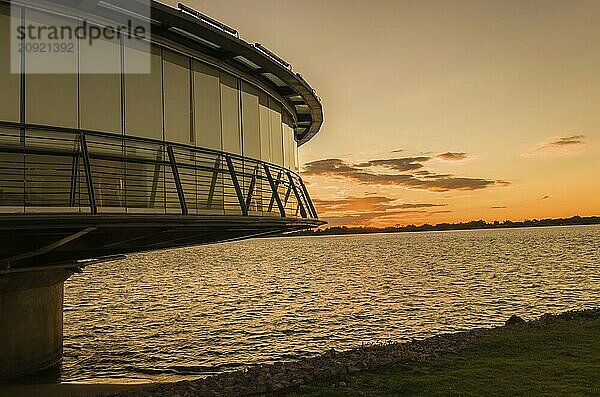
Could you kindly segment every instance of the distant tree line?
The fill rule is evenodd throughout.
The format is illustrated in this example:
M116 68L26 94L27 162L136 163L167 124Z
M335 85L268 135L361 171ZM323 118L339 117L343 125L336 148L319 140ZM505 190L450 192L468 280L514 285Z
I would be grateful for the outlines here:
M589 225L600 224L600 216L584 217L575 216L568 218L544 219L536 219L521 221L514 221L506 220L502 222L496 221L489 223L483 220L455 223L442 223L433 225L425 224L418 226L412 224L404 226L397 225L385 228L365 227L353 227L339 226L313 230L304 231L288 234L292 236L342 235L349 234L382 233L414 232L431 231L467 230L480 229L492 229L509 228L532 227L562 226L579 225Z

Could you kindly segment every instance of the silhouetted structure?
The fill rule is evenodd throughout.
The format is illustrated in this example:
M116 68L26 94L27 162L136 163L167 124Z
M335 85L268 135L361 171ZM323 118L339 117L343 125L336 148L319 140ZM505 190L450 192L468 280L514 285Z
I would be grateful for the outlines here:
M320 99L301 75L293 72L291 66L261 45L240 40L236 30L186 7L175 9L152 0L150 19L138 13L139 2L121 1L56 0L35 2L35 7L10 7L7 1L0 1L0 228L0 376L15 376L55 364L62 354L62 282L80 268L94 261L109 260L126 253L222 241L310 228L322 225L298 171L297 147L311 139L319 130L324 119ZM148 53L129 46L125 38L104 39L100 45L86 47L81 41L57 60L65 74L29 73L31 52L10 53L11 21L45 27L79 22L83 16L100 24L112 23L124 26L131 20L149 23L153 29ZM116 74L85 73L85 69L99 62L114 66ZM128 73L129 68L145 59L149 56L149 74ZM12 62L22 73L10 73ZM28 49L26 37L20 41Z

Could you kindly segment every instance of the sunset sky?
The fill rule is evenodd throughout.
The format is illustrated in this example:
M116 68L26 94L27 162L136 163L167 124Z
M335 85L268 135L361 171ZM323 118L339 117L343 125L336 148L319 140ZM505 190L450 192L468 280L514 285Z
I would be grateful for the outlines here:
M381 226L464 221L476 219L495 220L594 215L600 215L600 50L600 1L457 1L254 0L186 0L192 7L238 29L243 40L261 43L291 63L310 82L322 99L326 118L320 134L299 150L303 173L320 216L332 225Z

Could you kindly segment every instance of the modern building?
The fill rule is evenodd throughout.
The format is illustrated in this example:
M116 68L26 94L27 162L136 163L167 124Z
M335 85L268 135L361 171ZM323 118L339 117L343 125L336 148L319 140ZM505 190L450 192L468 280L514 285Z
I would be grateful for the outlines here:
M177 9L152 1L150 16L140 13L138 2L114 0L70 0L36 1L31 6L0 1L0 377L18 376L56 364L61 359L63 282L84 265L116 258L127 253L224 241L316 227L321 224L299 173L297 150L318 132L323 120L322 103L309 84L290 65L261 45L244 42L234 29L184 6ZM78 42L52 61L61 73L32 72L33 45L26 37L18 38L21 51L15 57L14 24L52 26L79 23L86 15L101 26L137 21L152 26L145 52L128 43L127 37L104 37L91 47ZM131 71L145 60L149 60L148 74ZM99 65L114 72L91 73Z

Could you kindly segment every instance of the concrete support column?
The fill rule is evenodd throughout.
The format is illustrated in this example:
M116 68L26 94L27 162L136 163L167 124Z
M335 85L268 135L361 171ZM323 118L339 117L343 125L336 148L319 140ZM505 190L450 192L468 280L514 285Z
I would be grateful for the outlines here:
M0 378L13 378L34 373L40 370L46 369L59 363L62 357L63 335L63 283L71 275L70 271L60 269L47 271L12 273L0 275Z

